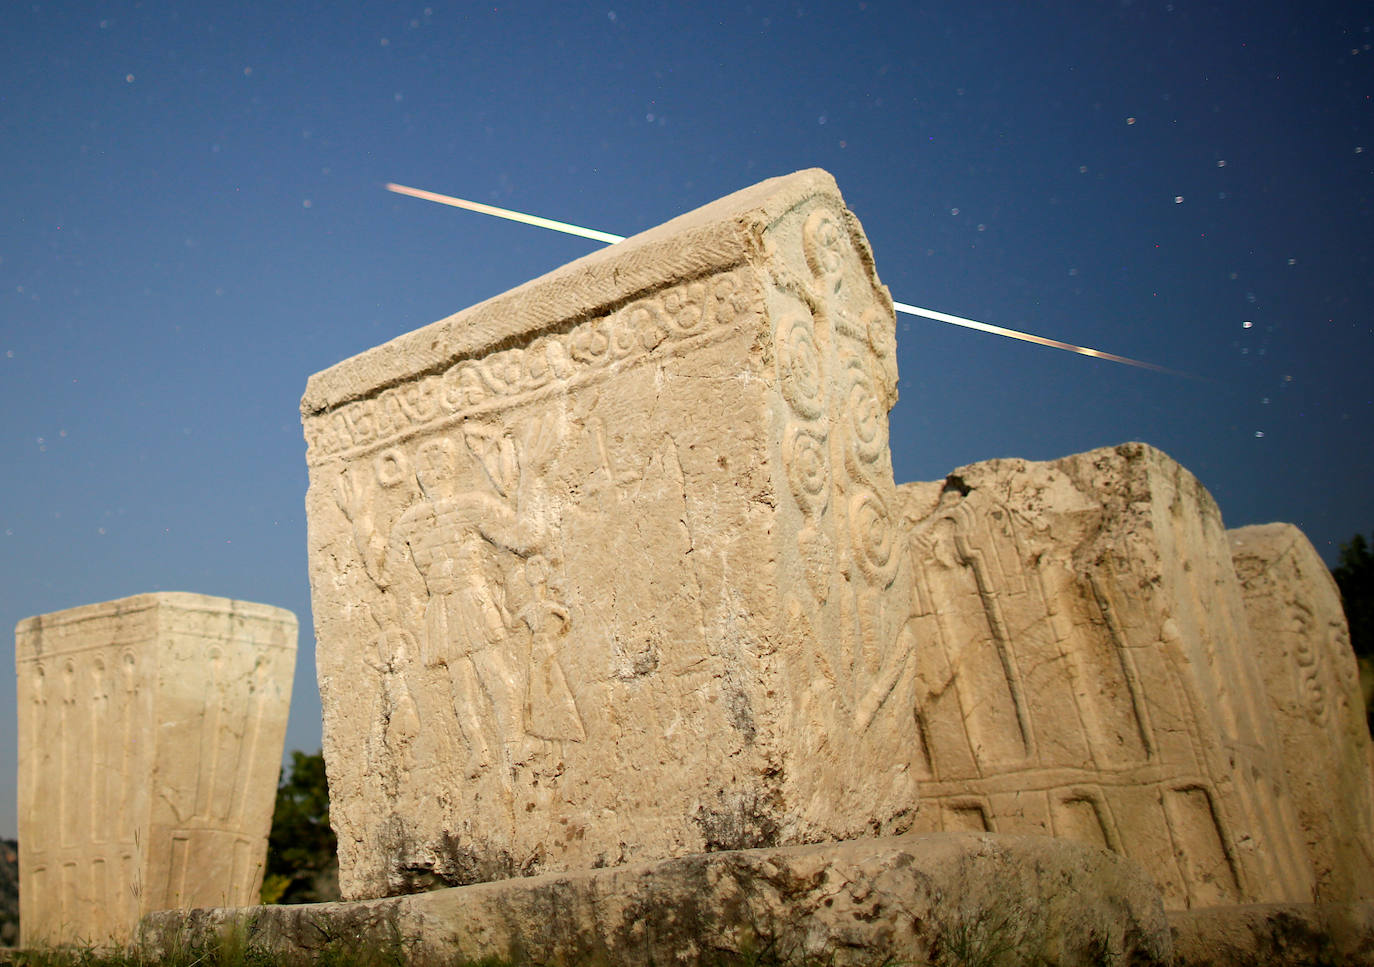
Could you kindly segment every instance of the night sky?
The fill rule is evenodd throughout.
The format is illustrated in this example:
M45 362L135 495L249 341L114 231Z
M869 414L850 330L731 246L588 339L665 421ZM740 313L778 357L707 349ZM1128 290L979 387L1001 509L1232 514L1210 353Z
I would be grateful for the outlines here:
M298 404L309 374L547 272L598 244L387 193L391 181L629 235L770 176L816 165L830 170L863 225L894 299L1156 363L1194 376L1165 375L899 315L900 400L890 418L897 480L936 480L963 463L1010 455L1042 460L1134 439L1157 445L1195 473L1217 498L1229 527L1283 519L1300 525L1330 564L1353 533L1374 531L1374 217L1374 9L1367 3L1040 3L576 4L273 3L8 3L0 15L0 454L0 622L153 590L185 590L283 605L302 619L288 749L320 747L303 505L307 481ZM14 835L14 690L0 690L0 835Z

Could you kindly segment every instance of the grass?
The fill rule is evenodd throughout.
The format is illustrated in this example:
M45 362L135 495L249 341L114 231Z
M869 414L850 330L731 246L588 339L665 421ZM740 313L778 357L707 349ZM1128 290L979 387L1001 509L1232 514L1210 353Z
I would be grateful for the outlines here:
M131 948L123 950L99 950L91 948L55 948L43 950L16 950L8 962L19 967L346 967L503 967L523 967L519 962L493 957L479 960L441 959L430 956L412 956L405 950L383 947L328 947L312 954L284 953L264 949L221 944L208 947L191 947L156 956ZM779 958L775 951L766 948L734 954L719 954L705 961L706 967L826 967L828 960L805 958L795 960Z
M329 944L312 953L284 952L248 943L241 931L231 931L211 943L179 946L167 951L155 952L133 946L118 949L63 947L14 951L9 962L17 967L346 967L439 967L439 963L430 958L412 957L404 947L397 945ZM447 961L445 967L515 967L502 961L485 960L477 962Z
M121 948L65 946L0 953L0 967L10 964L20 967L522 967L535 962L519 957L490 957L472 960L421 949L417 939L403 937L394 924L334 931L327 922L315 924L311 950L274 948L251 915L246 919L229 920L218 928L152 938L152 943ZM902 967L897 961L870 951L830 949L819 955L802 950L799 925L759 924L750 915L749 922L725 935L682 937L677 950L644 950L629 959L647 967L662 967L675 962L674 953L701 967L835 967L836 963L874 967ZM1024 961L1028 925L1018 916L999 907L984 909L976 907L958 912L936 925L929 954L931 967L1007 967ZM559 967L616 967L603 952L578 961L559 962ZM1110 962L1104 953L1097 962ZM695 947L695 957L684 949Z
M473 960L440 957L410 949L410 945L398 938L385 942L333 939L310 953L276 950L249 941L248 931L242 927L229 929L209 943L175 944L168 950L157 952L133 946L125 948L65 947L13 950L7 959L0 955L0 965L11 964L17 967L523 967L523 962L496 957ZM782 951L770 937L747 937L739 952L715 950L703 956L702 967L830 967L833 958L819 958ZM875 967L891 961L875 961ZM588 963L603 965L599 960Z

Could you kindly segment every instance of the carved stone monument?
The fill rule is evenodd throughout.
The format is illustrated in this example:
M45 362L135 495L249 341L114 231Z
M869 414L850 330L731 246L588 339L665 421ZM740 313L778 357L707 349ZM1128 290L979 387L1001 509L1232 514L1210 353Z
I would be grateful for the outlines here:
M302 405L310 468L310 561L325 742L344 896L376 896L547 870L586 868L707 851L904 832L917 805L917 735L909 701L887 701L911 643L904 629L910 574L904 574L887 440L887 412L895 399L894 318L862 232L827 174L815 170L759 184L311 377Z
M143 913L166 908L257 903L283 745L295 657L297 622L289 611L264 605L187 593L154 593L24 619L16 628L19 717L19 811L21 944L126 942Z
M914 709L928 743L918 827L934 830L975 829L1013 833L1041 832L1091 842L1134 859L1153 874L1170 908L1312 900L1312 877L1232 561L1230 545L1217 506L1196 478L1157 449L1129 443L1044 463L1000 459L958 469L942 483L903 485L905 523L918 579Z
M764 182L312 376L301 404L310 464L310 563L327 759L344 897L375 897L546 871L576 870L729 849L834 841L920 830L1051 834L1104 846L1142 864L1173 908L1312 899L1319 883L1347 884L1319 869L1295 781L1262 674L1220 512L1197 480L1163 454L1137 443L1040 464L999 460L962 469L941 483L893 486L886 416L896 397L894 316L862 232L828 175L814 170Z
M1307 538L1292 524L1268 524L1229 531L1237 576L1241 584L1259 671L1275 716L1281 750L1319 900L1334 901L1374 897L1374 795L1367 767L1370 743L1358 675L1339 592L1330 573Z

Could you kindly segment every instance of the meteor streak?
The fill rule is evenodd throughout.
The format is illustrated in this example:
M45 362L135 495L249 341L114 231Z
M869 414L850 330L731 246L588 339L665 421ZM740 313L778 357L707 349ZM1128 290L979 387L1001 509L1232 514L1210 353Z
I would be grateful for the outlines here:
M1189 374L1154 364L1017 330L985 323L970 319L893 301L893 307L897 311L950 324L1072 352L1091 357L1111 361L1167 374L1185 376Z
M1082 355L1173 375L1185 376L1189 374L1154 364L1017 330L894 301L893 306L896 311L940 322L1076 353ZM611 244L623 241L626 237L437 193L387 182L386 189L396 193L506 219Z
M623 241L625 237L523 213L388 182L385 187L392 192L515 221L611 244Z

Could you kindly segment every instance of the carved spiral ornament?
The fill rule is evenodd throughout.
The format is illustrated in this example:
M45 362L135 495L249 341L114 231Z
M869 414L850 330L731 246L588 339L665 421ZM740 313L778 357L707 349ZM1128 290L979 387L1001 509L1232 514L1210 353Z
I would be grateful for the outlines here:
M794 425L789 428L785 449L785 457L789 480L794 497L807 517L817 517L823 512L828 502L830 491L830 469L825 439L802 426Z
M847 374L849 381L846 410L848 414L851 440L855 454L860 462L867 464L878 462L886 451L887 441L885 413L872 380L856 359L850 363Z
M1298 690L1306 706L1308 717L1318 724L1324 725L1326 720L1327 701L1321 673L1320 655L1311 645L1312 621L1302 612L1297 612L1297 618L1293 623L1296 630L1295 647L1296 672L1298 677Z
M887 359L895 354L896 344L894 320L891 314L876 306L871 306L862 313L861 324L864 330L870 347L879 360Z
M816 344L810 321L797 317L783 322L777 332L778 348L777 364L783 392L794 411L804 418L817 419L824 413L824 376L822 372L821 354Z
M871 583L885 587L893 582L899 558L896 552L896 534L889 512L879 496L872 492L860 492L853 497L850 506L850 525L856 558L864 574Z
M876 371L885 404L890 407L896 400L898 377L896 358L895 322L891 312L874 304L864 311L860 322L865 331L868 344L877 360Z
M803 230L803 249L808 266L815 277L830 284L834 290L838 289L842 273L844 234L834 214L825 208L811 212L806 220Z

